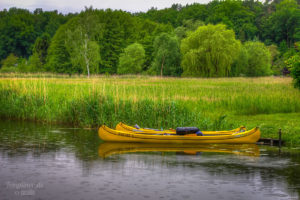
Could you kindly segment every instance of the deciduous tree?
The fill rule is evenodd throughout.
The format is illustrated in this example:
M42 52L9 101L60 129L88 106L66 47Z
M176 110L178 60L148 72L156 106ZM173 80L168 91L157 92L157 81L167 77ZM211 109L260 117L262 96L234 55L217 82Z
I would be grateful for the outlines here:
M247 77L248 76L263 76L270 75L271 73L271 68L270 70L271 62L271 56L270 52L266 46L261 42L253 42L249 41L244 44L244 46L247 52L248 64L246 70Z
M266 21L262 31L264 32L264 38L275 42L279 44L283 41L285 41L288 47L291 47L295 41L296 42L299 38L300 32L299 26L300 28L300 13L299 4L294 0L284 0L277 4L276 7L276 11L272 13L271 14L270 16Z
M271 68L271 54L269 50L263 43L258 41L252 42L253 41L249 41L245 43L244 43L242 48L237 59L234 64L233 71L232 73L238 76L242 74L248 76L264 76L269 75L272 73Z
M142 71L142 67L145 61L145 51L142 45L138 43L134 43L125 48L124 53L121 54L119 59L119 63L117 71L118 74L137 74L141 72Z
M167 76L179 76L182 72L182 70L180 66L180 57L181 57L180 53L179 42L177 38L166 33L161 34L155 38L154 45L154 59L152 63L152 65L150 69L150 73L162 76L164 75Z

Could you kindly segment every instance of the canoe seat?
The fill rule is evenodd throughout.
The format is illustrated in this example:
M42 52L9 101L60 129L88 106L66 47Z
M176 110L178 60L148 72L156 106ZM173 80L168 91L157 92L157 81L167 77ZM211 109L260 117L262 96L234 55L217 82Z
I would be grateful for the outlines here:
M133 126L137 129L140 129L139 125L137 124Z

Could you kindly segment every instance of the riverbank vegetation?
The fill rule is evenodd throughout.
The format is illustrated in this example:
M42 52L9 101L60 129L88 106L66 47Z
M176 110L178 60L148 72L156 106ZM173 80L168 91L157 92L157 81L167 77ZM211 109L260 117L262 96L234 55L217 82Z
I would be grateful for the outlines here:
M5 118L38 121L48 123L64 123L75 126L84 127L96 127L102 124L106 124L113 127L120 121L130 124L138 124L144 127L167 128L181 126L196 126L203 130L214 130L229 129L243 125L248 127L261 126L263 137L277 137L277 132L280 127L283 131L283 139L289 144L299 144L300 121L300 92L291 85L292 79L276 77L256 78L174 78L163 78L143 76L106 76L86 78L73 78L61 77L47 78L42 75L33 77L29 75L25 78L17 77L8 74L0 79L0 115Z
M297 81L299 64L300 14L299 4L295 0L269 1L264 2L254 1L227 0L223 1L214 0L206 4L197 4L185 5L175 4L168 8L160 10L152 8L146 12L130 13L119 10L98 10L90 7L79 13L62 15L56 11L44 11L38 8L33 12L16 8L0 11L0 72L45 72L73 74L138 74L145 74L165 76L204 77L257 76L288 74L292 71L296 86L299 85Z

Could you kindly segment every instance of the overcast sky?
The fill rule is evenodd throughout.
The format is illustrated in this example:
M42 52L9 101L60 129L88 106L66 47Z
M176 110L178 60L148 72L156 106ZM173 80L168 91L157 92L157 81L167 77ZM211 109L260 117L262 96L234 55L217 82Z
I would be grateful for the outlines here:
M206 3L210 0L0 0L0 10L7 9L11 7L25 8L32 11L36 8L41 8L44 10L57 10L62 13L75 12L79 12L84 9L84 6L93 6L93 8L102 9L110 8L113 9L120 9L132 12L142 11L146 11L152 7L156 7L160 9L168 7L175 3L179 3L183 5L190 4L195 2L202 3Z

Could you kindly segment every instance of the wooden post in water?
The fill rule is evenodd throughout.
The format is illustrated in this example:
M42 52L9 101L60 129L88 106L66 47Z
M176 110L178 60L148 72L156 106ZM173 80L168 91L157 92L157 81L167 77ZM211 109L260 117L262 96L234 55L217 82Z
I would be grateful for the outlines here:
M278 145L280 149L281 147L281 142L282 144L281 139L281 137L282 133L280 128L278 134L279 138L278 136L279 140Z

